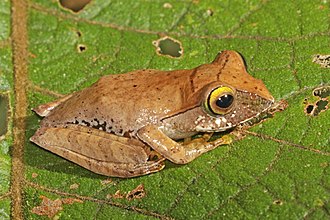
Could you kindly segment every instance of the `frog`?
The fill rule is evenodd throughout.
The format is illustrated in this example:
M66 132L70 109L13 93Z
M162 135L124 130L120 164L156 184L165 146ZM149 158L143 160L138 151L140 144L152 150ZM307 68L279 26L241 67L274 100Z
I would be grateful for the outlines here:
M172 70L167 71L151 69L143 69L121 74L112 74L103 76L91 86L63 97L55 101L38 106L34 110L39 116L43 117L37 130L29 140L39 146L95 173L107 176L125 178L137 177L157 172L163 169L167 161L177 164L187 164L203 154L223 145L229 145L233 140L227 135L211 140L213 133L229 131L267 111L274 104L274 98L268 90L262 80L255 78L248 73L245 63L240 53L232 50L225 50L218 53L214 60L210 63L200 65L192 69Z

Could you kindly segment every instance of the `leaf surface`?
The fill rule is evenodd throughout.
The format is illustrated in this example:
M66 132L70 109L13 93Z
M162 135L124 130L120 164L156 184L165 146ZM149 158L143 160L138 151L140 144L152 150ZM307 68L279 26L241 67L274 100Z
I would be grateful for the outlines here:
M303 218L320 219L329 218L330 178L329 160L330 152L330 111L326 109L315 116L306 113L307 104L315 105L320 98L312 94L315 88L323 87L329 89L330 83L330 70L313 63L311 58L316 54L329 54L329 5L324 1L208 1L126 1L94 0L78 13L72 13L55 1L30 0L29 4L26 30L28 38L28 69L26 73L28 84L26 91L28 106L25 120L26 126L23 165L23 184L13 189L22 191L23 201L21 208L25 219L48 219L32 212L33 208L40 206L43 196L54 201L58 199L78 199L83 202L65 203L55 217L62 219L145 219L162 218L166 219L279 218L299 219ZM165 170L151 175L130 179L109 178L92 173L29 142L30 138L38 127L40 119L29 109L91 85L102 75L117 74L145 68L166 70L189 69L211 61L220 50L236 50L243 55L252 76L263 80L277 101L283 99L288 102L288 108L248 130L246 137L229 145L217 148L186 165L180 166L167 162ZM11 109L8 133L0 139L0 218L9 218L11 209L14 205L10 182L16 168L11 162L10 147L17 147L13 142L13 113L18 105L14 89L20 85L14 84L15 74L12 58L21 54L12 54L13 47L11 43L11 13L9 0L0 2L0 93L9 95ZM176 59L158 55L152 42L163 36L169 36L181 42L184 52L182 58ZM146 196L140 199L113 198L118 191L124 195L141 184L145 186ZM328 95L324 100L330 101Z

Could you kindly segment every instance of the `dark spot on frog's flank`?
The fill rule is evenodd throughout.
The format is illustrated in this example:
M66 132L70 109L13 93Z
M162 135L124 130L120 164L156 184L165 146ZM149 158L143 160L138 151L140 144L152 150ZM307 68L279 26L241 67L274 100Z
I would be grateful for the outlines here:
M235 76L233 76L231 77L236 79L238 77Z
M94 118L94 121L97 122L97 125L95 125L93 124L92 128L104 130L102 131L106 131L106 128L107 124L105 120L103 123L100 123L100 121L98 119Z
M91 123L85 120L83 120L80 122L88 127L90 127Z
M244 80L244 84L247 84L249 82L245 81Z
M257 91L258 87L257 86L253 88L255 88Z
M138 86L137 85L133 85L134 88Z

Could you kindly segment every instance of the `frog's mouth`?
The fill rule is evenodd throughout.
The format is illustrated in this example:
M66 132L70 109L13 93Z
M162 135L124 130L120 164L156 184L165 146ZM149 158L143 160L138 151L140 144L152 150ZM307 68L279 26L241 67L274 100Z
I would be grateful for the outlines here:
M239 126L251 126L262 122L263 121L267 120L269 118L273 118L274 114L274 113L285 110L287 108L288 104L285 100L281 100L277 102L275 102L273 101L268 104L270 105L266 108L264 110L253 117L244 121L239 124Z
M232 110L226 114L220 115L206 115L200 116L195 120L196 128L197 132L222 132L240 125L245 124L251 125L255 123L266 119L272 117L272 116L269 112L275 101L271 100L267 100L262 98L258 96L251 96L251 94L244 94L244 92L239 92L236 98L237 98L235 106L233 106Z

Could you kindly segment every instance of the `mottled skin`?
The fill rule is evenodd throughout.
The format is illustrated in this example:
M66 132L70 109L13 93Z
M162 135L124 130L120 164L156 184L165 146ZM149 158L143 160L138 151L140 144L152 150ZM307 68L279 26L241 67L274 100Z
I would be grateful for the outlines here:
M248 74L241 56L236 51L222 51L211 64L205 64L190 70L161 71L157 70L139 70L124 74L104 76L92 86L54 102L39 106L35 111L42 116L47 116L42 120L40 128L30 140L36 144L97 173L110 176L127 177L137 176L159 171L164 167L163 161L167 159L180 164L187 163L200 155L222 144L231 142L224 138L211 142L207 142L210 136L208 133L222 131L233 127L258 115L269 108L274 100L261 80L256 79ZM226 114L215 115L205 110L204 103L211 91L220 86L231 87L234 91L234 102ZM196 139L182 145L173 140L190 137L199 132L207 132L202 138Z

